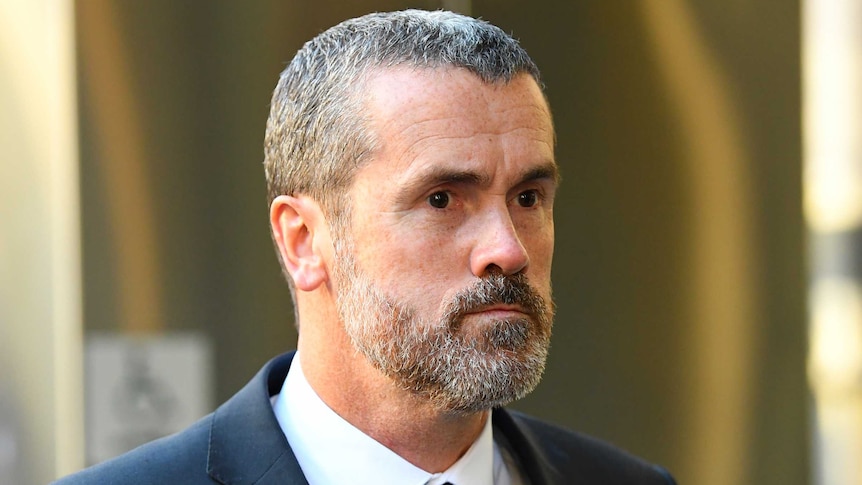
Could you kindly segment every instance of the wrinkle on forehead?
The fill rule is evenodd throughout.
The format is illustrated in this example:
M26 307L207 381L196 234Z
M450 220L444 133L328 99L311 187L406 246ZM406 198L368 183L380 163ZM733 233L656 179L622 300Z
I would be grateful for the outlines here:
M377 138L377 148L391 156L413 158L447 140L480 143L502 143L516 139L538 142L553 157L554 134L548 106L536 82L527 74L520 75L507 84L488 84L465 69L454 68L420 69L394 68L379 71L365 83L368 94L366 103L370 126Z
M550 112L543 94L535 81L527 74L518 75L508 83L487 83L466 69L457 68L410 69L401 67L376 70L362 85L367 94L368 107L380 112L386 124L399 119L395 116L403 113L402 107L420 104L430 107L427 101L429 97L438 101L437 118L445 118L445 113L452 113L446 108L459 107L450 103L454 98L471 104L484 106L485 110L480 113L474 111L458 113L453 117L454 122L475 115L496 116L506 115L509 109L534 109L537 117L550 119ZM506 102L500 104L501 98L497 95L503 91L507 93ZM421 92L411 88L418 85L422 86ZM417 118L414 123L422 121Z

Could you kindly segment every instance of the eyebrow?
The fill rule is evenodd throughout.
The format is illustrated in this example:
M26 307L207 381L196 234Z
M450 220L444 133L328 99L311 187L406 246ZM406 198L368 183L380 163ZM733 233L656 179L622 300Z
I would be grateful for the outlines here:
M461 170L442 167L434 167L414 179L400 190L401 198L407 199L411 193L420 188L446 184L485 185L490 184L490 176L471 170ZM541 165L533 168L524 173L513 185L517 186L532 181L545 179L550 180L555 184L559 184L560 177L558 168L555 162L549 161Z
M416 185L426 185L431 186L451 183L452 184L460 184L481 185L490 183L489 176L473 171L467 170L455 170L443 167L434 167L416 180Z
M517 184L523 184L523 183L537 180L546 179L552 180L554 183L558 185L561 179L558 166L554 162L550 161L541 166L533 168L525 173Z
M454 170L443 167L435 167L424 174L417 180L417 184L428 185L437 185L449 183L459 183L481 185L490 183L490 179L487 175L468 170ZM540 166L531 169L522 175L515 185L540 179L549 179L559 184L560 177L557 165L553 162L548 162Z

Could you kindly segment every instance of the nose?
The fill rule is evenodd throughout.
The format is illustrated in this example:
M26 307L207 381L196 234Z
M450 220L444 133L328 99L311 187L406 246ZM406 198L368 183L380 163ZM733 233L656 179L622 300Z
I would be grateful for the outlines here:
M470 256L471 271L474 276L481 277L491 272L497 272L508 275L518 273L526 269L529 264L529 257L507 209L497 211L489 212L475 232L476 238Z

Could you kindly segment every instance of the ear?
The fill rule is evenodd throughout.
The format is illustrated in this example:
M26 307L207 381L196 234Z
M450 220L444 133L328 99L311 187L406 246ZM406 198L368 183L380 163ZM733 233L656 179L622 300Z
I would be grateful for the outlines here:
M313 291L328 280L328 272L324 256L320 251L320 247L328 247L320 243L329 243L329 234L324 215L320 207L314 200L304 196L289 196L283 195L275 198L270 206L270 221L272 233L286 270L291 276L297 289L304 291ZM325 241L319 240L325 237Z

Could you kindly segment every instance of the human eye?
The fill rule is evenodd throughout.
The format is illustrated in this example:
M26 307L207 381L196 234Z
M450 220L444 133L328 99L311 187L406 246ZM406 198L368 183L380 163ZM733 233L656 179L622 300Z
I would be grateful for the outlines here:
M450 203L450 193L443 191L435 192L428 196L427 201L430 206L437 209L444 209L448 207Z
M539 204L541 198L538 190L534 189L530 189L520 192L516 197L516 201L519 206L525 208L530 208L534 207Z

